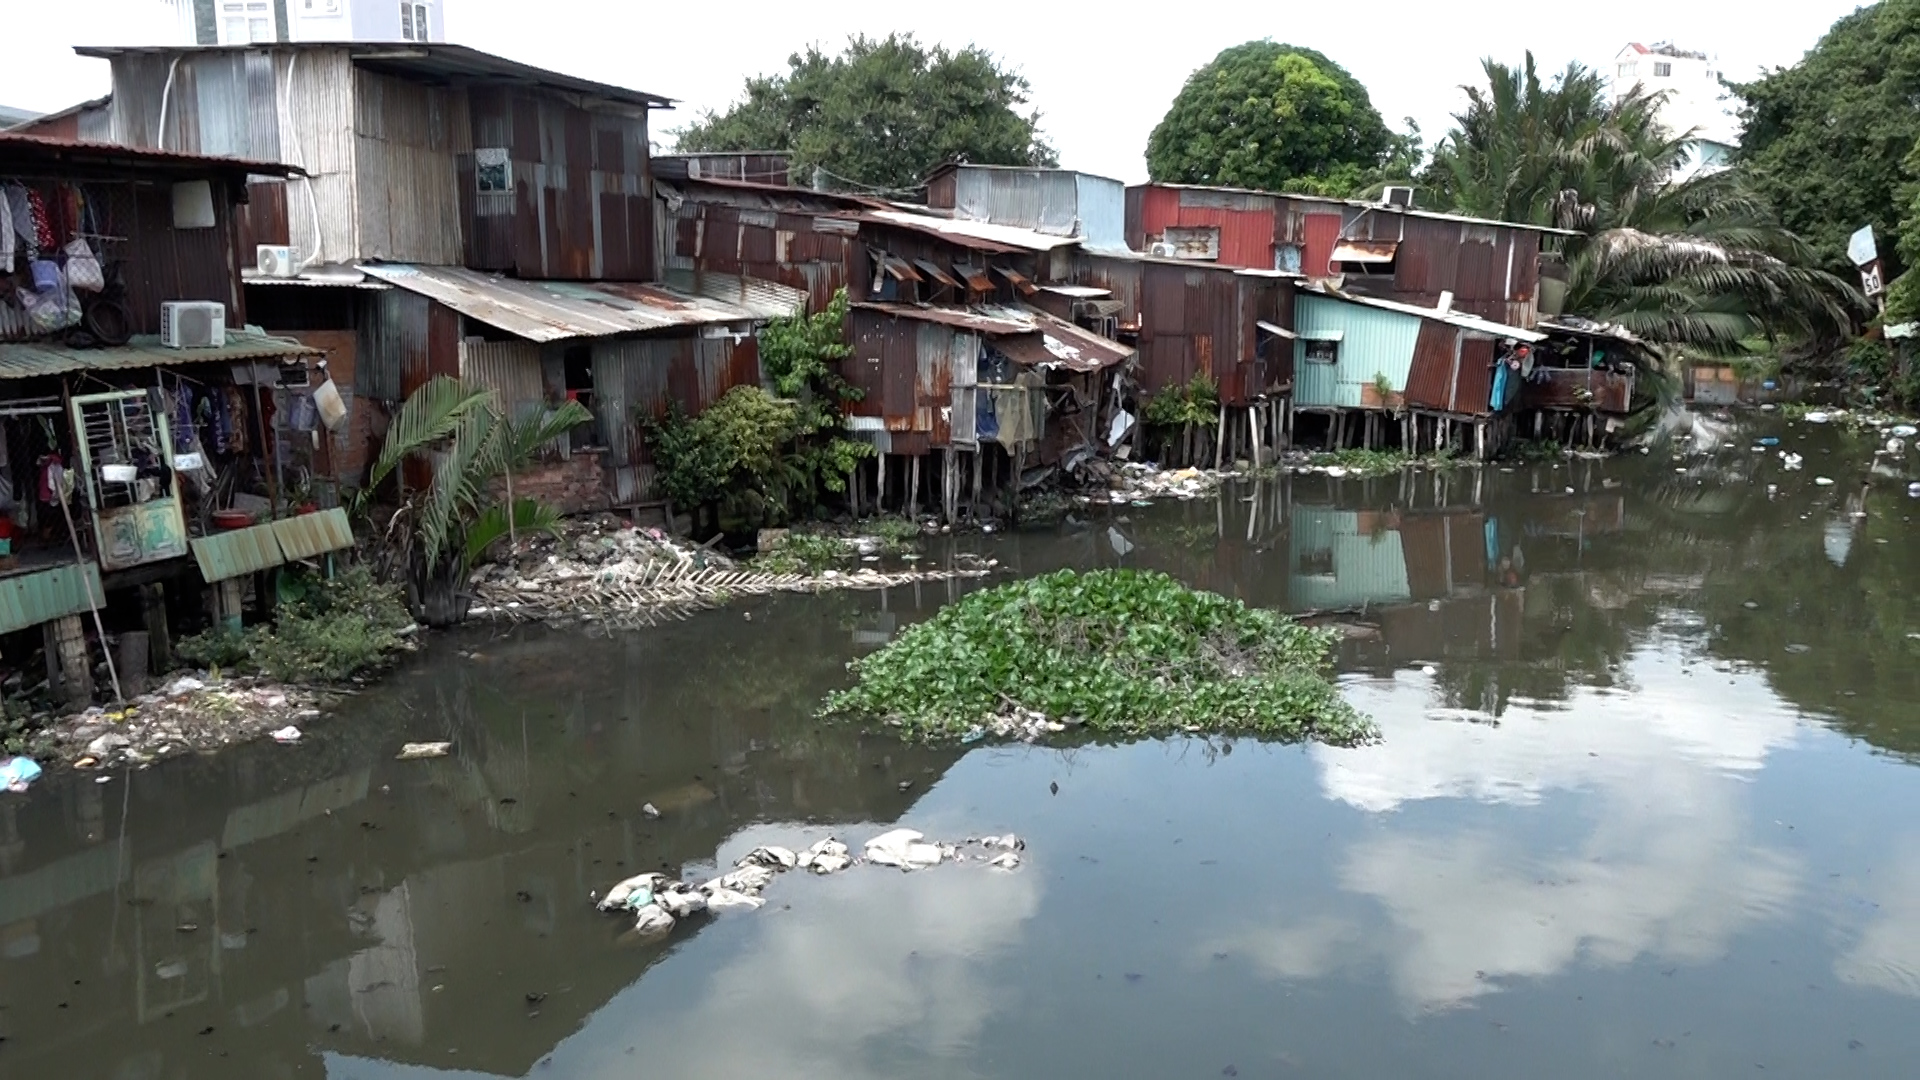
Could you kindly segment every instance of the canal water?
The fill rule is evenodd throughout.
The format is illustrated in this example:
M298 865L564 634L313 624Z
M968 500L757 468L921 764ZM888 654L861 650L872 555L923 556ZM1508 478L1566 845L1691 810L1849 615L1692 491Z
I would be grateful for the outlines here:
M529 628L445 637L294 748L267 744L110 777L56 775L0 805L0 1076L25 1078L832 1077L1910 1077L1920 1056L1920 668L1920 557L1905 459L1873 460L1873 442L1805 424L1734 433L1714 452L1357 480L1302 476L1227 487L1216 500L1103 509L1045 530L954 541L1024 574L1065 566L1148 566L1261 605L1333 613L1344 693L1380 722L1379 744L1350 750L1194 738L1111 746L920 749L810 719L846 663L952 597L951 586L755 601L658 628L609 634ZM898 823L946 837L1014 830L1028 839L1027 864L1010 875L967 866L779 878L764 910L682 925L666 942L635 941L588 894L638 870L726 866L758 843L864 838ZM451 739L451 758L397 763L400 742ZM1806 458L1789 472L1762 434Z

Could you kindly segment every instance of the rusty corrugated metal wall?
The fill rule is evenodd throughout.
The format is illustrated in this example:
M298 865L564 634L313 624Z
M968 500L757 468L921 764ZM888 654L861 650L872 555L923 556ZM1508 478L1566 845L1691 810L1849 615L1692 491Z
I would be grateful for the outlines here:
M807 292L809 310L820 311L840 287L856 291L850 276L863 270L868 258L857 237L858 225L848 221L809 214L743 209L686 199L670 219L672 228L666 268L731 274L775 282Z
M1407 403L1412 407L1444 411L1455 411L1456 379L1460 358L1460 332L1457 327L1433 320L1423 320L1415 340L1413 357L1405 393Z
M732 336L704 337L685 335L597 339L589 344L594 387L593 410L597 437L608 447L607 465L612 471L614 501L619 505L655 499L653 463L645 443L644 419L664 416L672 402L688 415L697 415L737 385L757 385L759 378L756 343L750 336L736 342Z
M546 395L542 372L543 346L532 341L492 342L469 340L459 343L459 374L463 381L496 391L508 415L520 420L539 413L545 407Z
M544 279L647 281L655 276L652 188L648 175L647 119L586 110L552 95L516 88L475 86L470 91L470 140L459 156L460 189L470 234L467 250L468 265ZM478 192L474 151L505 152L512 192Z
M1074 283L1107 289L1121 306L1121 323L1138 327L1136 377L1143 392L1150 395L1204 372L1216 381L1224 403L1238 407L1293 382L1290 345L1283 342L1262 349L1259 320L1292 329L1294 308L1292 284L1282 279L1241 276L1230 268L1111 257L1089 252L1077 253L1069 276Z
M454 157L469 150L465 93L355 68L353 72L357 257L437 265L458 265L463 258L460 187Z
M1491 414L1492 367L1495 348L1494 339L1483 335L1468 333L1463 335L1460 351L1460 362L1455 384L1456 411L1467 415L1484 416Z
M1630 407L1635 376L1605 370L1537 368L1524 387L1517 407L1522 410L1543 409L1592 409L1610 413L1626 413Z
M1363 210L1344 228L1348 239L1396 240L1399 244L1392 278L1348 277L1351 291L1424 307L1436 307L1443 292L1453 293L1453 308L1508 325L1531 328L1537 323L1540 235L1530 230Z
M1138 236L1129 230L1130 244L1143 251L1169 228L1217 228L1220 234L1218 263L1224 266L1269 269L1275 267L1274 243L1277 200L1271 196L1220 190L1147 186L1134 188L1128 193L1130 215L1133 201L1138 203Z

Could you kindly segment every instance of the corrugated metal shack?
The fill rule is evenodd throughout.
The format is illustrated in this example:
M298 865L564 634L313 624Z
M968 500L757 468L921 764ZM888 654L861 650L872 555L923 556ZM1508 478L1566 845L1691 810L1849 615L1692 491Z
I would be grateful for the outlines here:
M1511 433L1514 400L1520 389L1520 374L1507 363L1519 347L1539 344L1546 335L1458 313L1327 291L1303 291L1295 303L1295 382L1290 409L1294 414L1319 414L1327 417L1327 445L1345 447L1355 435L1361 447L1385 446L1396 427L1400 446L1413 450L1453 446L1456 434L1463 440L1460 449L1488 457ZM1353 430L1354 413L1362 422ZM1474 441L1463 442L1469 430Z
M1055 256L1073 248L1078 241L1019 228L935 216L872 199L730 181L689 181L661 185L663 273L674 282L713 272L775 282L807 292L811 310L821 310L839 288L846 288L854 299L959 303L1016 299L1049 274Z
M689 414L699 413L735 386L760 384L755 326L800 309L805 297L796 290L708 278L702 295L647 284L523 281L457 268L381 264L367 267L368 274L394 287L413 328L426 330L425 374L452 374L498 391L509 411L525 417L566 399L582 401L594 415L593 431L555 450L562 458L580 452L603 454L604 498L597 505L632 505L654 500L654 470L642 433L645 419L663 416L672 401Z
M943 165L927 178L927 202L930 207L951 211L954 217L1027 229L1049 235L1077 238L1088 249L1125 252L1125 186L1119 181L1089 173L1047 168L953 164Z
M277 197L260 200L263 218L248 223L253 237L286 237L304 264L346 264L375 259L512 271L522 277L648 280L653 272L647 111L671 103L664 97L562 75L450 44L279 43L232 47L101 47L76 50L111 62L114 90L107 107L113 140L124 145L288 161L307 173Z
M1295 375L1291 340L1294 317L1293 279L1286 274L1133 255L1083 251L1075 253L1069 278L1078 285L1104 291L1106 304L1092 311L1108 311L1117 322L1118 337L1138 344L1137 385L1143 399L1204 374L1216 385L1222 406L1220 430L1215 433L1215 458L1262 455L1262 447L1285 445L1285 401L1291 393Z
M1583 436L1591 446L1603 429L1610 432L1631 409L1639 364L1651 364L1652 354L1646 345L1624 328L1570 316L1541 322L1538 326L1548 339L1532 351L1533 366L1525 375L1518 407L1522 413L1532 413L1532 433L1535 438L1552 437L1570 442Z
M0 202L6 203L0 274L0 603L0 633L48 623L47 648L59 693L77 703L92 698L91 649L79 615L101 610L111 595L139 586L142 600L124 612L95 615L94 631L137 629L167 639L166 584L196 591L203 583L186 557L192 548L219 541L211 516L250 501L268 516L282 516L296 505L285 487L292 468L317 472L325 457L301 452L306 430L293 439L286 415L311 392L308 360L317 350L248 328L235 250L237 201L246 197L248 175L286 176L292 170L277 164L0 133ZM200 302L177 316L172 347L161 338L163 303ZM56 490L54 466L73 477L73 495L65 501L35 495ZM145 656L124 672L128 681L144 686Z
M1337 279L1344 291L1433 308L1451 293L1451 309L1530 329L1538 318L1541 239L1563 231L1349 200L1186 185L1146 184L1126 189L1126 239L1134 249L1181 259L1250 268L1272 268L1297 272L1313 280Z
M853 305L848 321L852 353L842 365L843 376L863 394L850 408L849 429L874 443L878 453L873 475L858 475L856 501L866 500L865 484L873 482L872 505L918 508L923 490L950 522L957 517L963 494L976 509L995 490L1007 488L1030 467L1075 467L1104 448L1111 416L1121 407L1120 381L1111 374L1131 361L1135 349L1039 310L1011 305L947 307L895 302L864 302ZM921 459L938 453L943 471L937 487L930 472L922 489ZM893 472L889 483L888 459L906 459Z

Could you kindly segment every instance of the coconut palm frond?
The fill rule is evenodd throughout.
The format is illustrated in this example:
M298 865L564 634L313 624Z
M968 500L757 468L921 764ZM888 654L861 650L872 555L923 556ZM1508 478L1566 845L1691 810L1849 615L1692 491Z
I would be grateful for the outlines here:
M405 458L435 445L450 437L465 417L491 403L496 398L492 390L466 384L448 376L437 376L410 394L392 421L370 477L370 487L378 487Z

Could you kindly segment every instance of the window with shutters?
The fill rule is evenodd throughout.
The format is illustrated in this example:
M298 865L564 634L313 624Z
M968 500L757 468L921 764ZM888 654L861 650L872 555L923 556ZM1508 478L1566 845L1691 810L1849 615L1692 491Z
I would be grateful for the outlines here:
M220 6L220 43L224 45L241 45L274 41L276 37L272 7L268 0L223 0Z
M401 35L404 40L419 42L426 42L430 40L430 26L428 6L422 3L410 3L404 2L400 4L401 16Z
M1654 77L1661 78L1671 77L1672 73L1672 65L1669 63L1654 63Z

